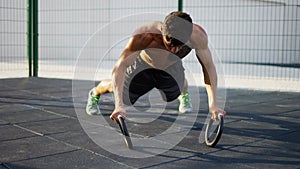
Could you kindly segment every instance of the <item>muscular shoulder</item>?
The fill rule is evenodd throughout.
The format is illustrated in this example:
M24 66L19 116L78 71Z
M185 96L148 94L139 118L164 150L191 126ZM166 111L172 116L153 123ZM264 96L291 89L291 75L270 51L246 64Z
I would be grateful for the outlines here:
M148 33L153 34L161 34L161 31L160 31L162 24L162 22L156 21L143 25L135 30L133 34L133 36L135 35Z
M132 36L129 40L128 45L127 43L126 49L132 51L137 51L142 50L148 47L151 42L153 41L154 37L155 36L151 33L143 33L139 34L136 34Z
M193 27L193 31L191 36L190 41L192 44L193 48L198 49L203 49L207 48L208 44L208 38L206 33L204 29L200 26L196 24L194 24Z
M132 51L142 50L147 48L157 37L157 36L161 34L160 27L161 29L161 22L151 22L151 23L144 25L135 30L133 34L128 43L126 48Z

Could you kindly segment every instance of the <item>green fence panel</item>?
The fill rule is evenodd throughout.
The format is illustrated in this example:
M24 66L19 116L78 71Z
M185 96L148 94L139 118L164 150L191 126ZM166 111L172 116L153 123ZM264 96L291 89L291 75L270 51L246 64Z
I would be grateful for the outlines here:
M7 77L32 76L74 79L74 73L77 68L81 69L85 78L84 74L94 73L95 79L102 79L110 76L112 67L126 44L130 35L138 26L154 20L162 21L165 15L174 10L180 10L190 13L195 23L200 24L208 32L210 45L213 53L219 61L217 66L223 71L224 76L238 79L241 78L274 79L300 82L300 31L299 27L300 21L299 2L295 0L252 1L242 0L177 0L155 0L151 1L141 0L122 1L118 0L78 0L70 2L69 0L46 0L40 1L36 0L18 1L3 0L0 4L1 11L0 20L1 52L0 65L1 74L0 78ZM183 59L189 70L197 75L202 73L195 56ZM193 51L190 55L194 55Z
M155 0L151 1L145 0L133 0L129 1L111 0L92 0L88 1L84 0L77 0L76 3L72 3L68 0L52 1L54 0L44 0L39 2L39 77L53 77L72 78L79 54L86 43L96 32L96 37L104 39L96 45L87 47L90 52L89 56L86 56L86 60L85 65L80 65L84 71L88 71L93 64L99 63L99 67L103 68L102 75L106 73L110 75L112 65L120 55L121 50L126 42L127 35L123 34L125 30L129 30L131 26L130 22L137 24L143 24L151 20L144 18L135 18L135 20L125 19L135 15L149 13L156 13L164 15L172 11L177 10L177 2L173 0ZM117 20L127 21L122 26L109 30L100 30L110 23L118 21ZM112 50L107 54L95 52L103 48ZM97 34L96 31L106 31L104 35ZM110 44L117 39L120 41L116 44ZM106 71L103 69L110 69ZM129 31L134 31L134 29Z
M274 1L218 0L213 1L207 0L189 0L184 2L184 9L192 13L196 22L202 25L209 34L210 42L214 47L222 61L225 73L228 76L239 78L253 78L294 80L299 81L300 77L300 24L299 17L300 19L299 1L288 0ZM189 62L193 62L191 59Z
M26 13L26 1L20 1L2 0L0 4L0 9L1 13L0 14L0 78L24 77L28 77L28 63L26 49L26 28L27 24Z

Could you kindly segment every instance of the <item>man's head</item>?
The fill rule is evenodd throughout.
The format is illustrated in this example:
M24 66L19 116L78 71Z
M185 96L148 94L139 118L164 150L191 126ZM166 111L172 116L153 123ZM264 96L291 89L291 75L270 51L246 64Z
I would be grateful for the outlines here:
M166 40L166 44L171 47L180 46L187 42L189 39L193 30L193 25L191 17L186 13L178 11L177 12L173 12L166 16L164 21L163 24L162 32L164 37L164 43Z

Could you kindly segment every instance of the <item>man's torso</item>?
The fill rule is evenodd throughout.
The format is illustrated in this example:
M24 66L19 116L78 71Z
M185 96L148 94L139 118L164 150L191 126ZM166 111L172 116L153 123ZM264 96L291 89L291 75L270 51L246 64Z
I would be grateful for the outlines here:
M168 51L163 41L162 35L160 30L159 29L162 23L160 22L155 22L149 25L148 25L146 34L148 34L148 37L152 39L151 43L143 50L140 53L142 59L153 68L162 69L164 69L180 60L186 56L192 49L191 45L189 41L184 45L180 48L180 50L175 53L170 53L172 52ZM156 32L154 33L151 32Z

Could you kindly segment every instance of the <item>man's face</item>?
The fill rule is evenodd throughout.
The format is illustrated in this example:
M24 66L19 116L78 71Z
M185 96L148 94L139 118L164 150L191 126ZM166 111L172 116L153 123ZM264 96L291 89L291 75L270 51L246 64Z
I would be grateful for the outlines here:
M165 35L163 35L163 42L165 46L168 51L175 54L176 53L180 50L183 45L175 46L171 43L171 39L169 38Z

